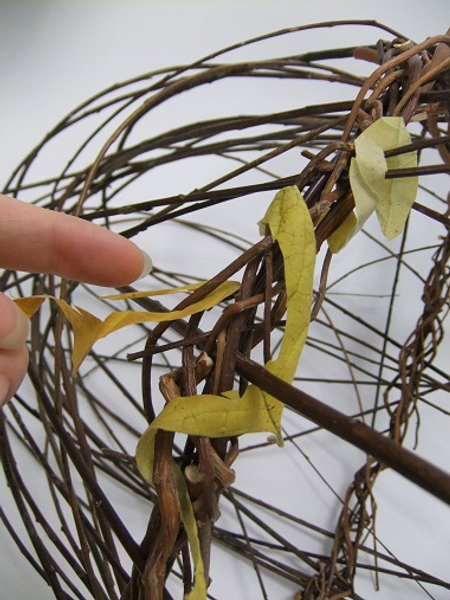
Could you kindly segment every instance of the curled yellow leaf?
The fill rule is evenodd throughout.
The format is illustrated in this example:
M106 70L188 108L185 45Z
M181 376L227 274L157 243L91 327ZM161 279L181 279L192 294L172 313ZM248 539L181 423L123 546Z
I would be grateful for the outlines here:
M64 300L48 296L54 300L72 327L74 334L74 341L72 357L73 373L77 371L91 349L97 341L118 330L129 325L153 322L166 322L185 318L191 315L211 308L229 296L236 292L240 285L236 282L226 281L209 293L205 298L182 309L165 312L121 311L112 312L103 321L81 307L72 307ZM26 298L19 298L15 301L28 317L33 316L47 296L35 296ZM196 288L201 284L194 284Z
M278 242L283 256L287 296L287 314L285 331L277 358L268 362L266 366L271 372L288 382L293 380L302 348L306 338L310 318L316 245L313 227L308 210L297 187L293 186L278 191L262 222L267 225L274 240ZM136 453L137 464L144 477L151 483L153 474L154 440L158 429L195 435L213 437L235 436L255 432L268 432L279 436L281 415L283 404L251 384L241 398L237 391L231 390L220 395L200 395L175 398L165 407L148 428L139 441Z
M184 600L205 600L207 596L207 591L204 572L204 565L202 557L197 525L192 505L183 475L177 464L173 463L172 468L179 501L181 519L185 528L188 540L194 566L194 585L192 589Z
M165 322L185 318L191 315L211 308L235 292L240 287L237 282L227 281L216 288L203 299L181 310L174 310L166 313L160 312L126 311L117 311L111 313L102 321L80 308L73 308L61 300L56 300L60 308L73 327L74 333L73 368L76 371L96 341L128 325L152 322Z
M164 295L173 294L188 291L193 291L201 287L206 282L202 281L195 283L191 284L187 284L179 287L145 291L136 291L125 293L110 295L102 296L101 299L106 300L121 300L134 299Z
M46 299L46 296L30 296L32 297L15 298L14 301L24 313L27 317L29 319L34 315Z

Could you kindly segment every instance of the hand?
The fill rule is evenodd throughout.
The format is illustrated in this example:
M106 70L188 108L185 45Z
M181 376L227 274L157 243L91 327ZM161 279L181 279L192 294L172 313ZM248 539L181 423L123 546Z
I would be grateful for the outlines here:
M120 287L131 283L152 270L151 259L133 243L117 234L82 219L37 207L0 194L0 267L38 273L49 273L73 280L110 287ZM12 300L0 292L0 407L13 396L24 378L28 364L28 352L25 345L28 332L28 320Z

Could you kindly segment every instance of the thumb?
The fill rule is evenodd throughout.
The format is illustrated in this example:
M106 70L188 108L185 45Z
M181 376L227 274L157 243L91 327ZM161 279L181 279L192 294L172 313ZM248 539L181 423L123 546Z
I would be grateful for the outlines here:
M0 407L15 394L25 375L28 363L28 353L25 343L28 333L28 320L23 312L7 297L0 292Z
M23 312L15 303L2 293L0 293L0 349L9 350L19 348L25 344L28 335L29 327L29 321Z

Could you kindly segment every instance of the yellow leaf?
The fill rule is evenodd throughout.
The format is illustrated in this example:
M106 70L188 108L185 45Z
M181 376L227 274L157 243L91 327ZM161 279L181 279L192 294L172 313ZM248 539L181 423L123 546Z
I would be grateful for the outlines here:
M35 314L45 300L47 296L31 296L33 297L16 298L14 301L29 319Z
M104 322L89 312L79 307L72 307L66 302L60 299L54 298L59 308L70 323L73 330L74 338L72 356L72 365L73 369L72 374L76 373L84 359L90 351L95 342L102 337L102 329Z
M355 157L350 161L349 177L355 203L356 221L350 228L351 216L331 237L332 252L336 252L363 227L368 218L376 211L382 231L390 241L402 232L408 215L417 195L418 177L409 177L385 179L385 171L406 168L413 168L417 166L417 152L405 153L385 159L384 155L385 151L403 146L411 143L411 138L401 117L383 117L374 122L355 141Z
M115 300L134 299L154 296L172 294L188 291L192 291L197 289L201 287L206 282L202 281L197 283L189 284L173 288L168 288L159 290L141 291L137 291L126 293L112 295L102 296L101 299L106 300Z
M277 358L268 362L266 366L271 372L289 382L293 380L301 351L305 341L310 318L316 245L313 227L308 210L297 187L291 186L278 192L261 223L267 225L274 240L278 243L283 256L287 296L287 314L285 331ZM270 432L280 439L280 423L283 406L281 402L262 391L251 384L241 398L235 389L220 395L201 395L174 398L152 422L138 442L136 453L137 465L145 479L152 484L153 474L155 436L159 429L199 436L216 437L236 436L254 432ZM181 517L188 533L189 542L195 567L195 585L187 600L204 600L206 596L203 565L193 510L183 481L179 483Z
M136 458L138 466L145 479L151 483L153 478L154 448L154 441L158 429L198 436L219 437L237 436L245 434L265 431L278 434L278 429L269 417L267 406L262 397L260 390L254 386L250 386L241 398L236 390L229 391L220 396L208 394L175 398L168 403L147 429L140 439L136 451Z
M89 312L79 307L72 307L64 300L48 296L38 296L15 299L16 302L29 318L35 313L46 298L52 298L72 326L74 334L74 344L72 356L73 373L76 372L96 341L128 325L152 322L166 322L185 318L191 315L211 308L238 290L239 283L227 280L216 288L201 300L183 309L166 312L118 311L110 313L103 321ZM202 284L193 284L194 286L183 286L184 288L195 289Z
M198 533L197 525L192 505L183 475L178 465L172 462L172 467L174 478L176 484L179 502L181 519L184 525L186 532L194 565L194 585L190 593L186 596L186 600L205 600L207 593L204 571L204 567Z
M329 236L327 240L330 251L334 254L336 253L345 246L347 242L353 234L357 223L357 219L354 213L355 212L351 212L341 225Z
M273 239L277 241L283 256L287 297L287 314L285 331L277 359L267 363L266 368L279 377L290 383L294 377L298 362L306 337L310 319L316 246L316 242L313 227L308 210L296 185L279 190L262 221L268 225Z
M81 318L74 309L70 307L63 301L57 300L58 304L74 328L73 369L76 371L96 341L128 325L150 322L166 322L185 318L191 315L211 308L235 292L239 287L238 282L226 281L201 300L181 310L175 310L165 313L161 312L117 311L109 314L104 321L100 321L88 312L78 308L77 309L81 314Z

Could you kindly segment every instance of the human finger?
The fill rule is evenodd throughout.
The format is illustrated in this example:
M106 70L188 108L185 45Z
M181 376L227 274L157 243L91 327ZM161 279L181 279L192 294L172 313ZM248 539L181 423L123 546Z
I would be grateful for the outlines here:
M0 350L0 406L3 406L16 392L24 379L27 369L29 357L27 349L24 344L22 347L10 350Z
M8 298L4 294L0 293L0 406L12 397L20 385L25 375L28 363L28 352L25 345L28 333L28 320L23 312Z
M118 287L129 284L151 270L151 260L131 241L107 229L76 217L34 206L9 197L0 195L0 267L30 272L51 273L68 279L110 287Z
M0 291L0 349L7 350L19 348L24 345L28 336L29 322L22 310L11 300Z

